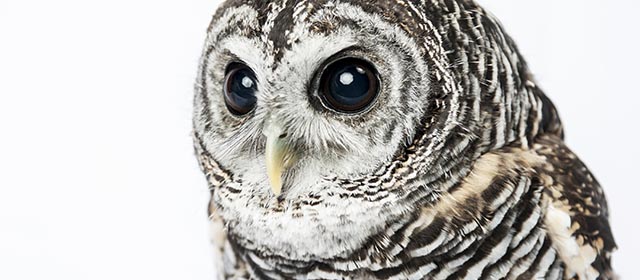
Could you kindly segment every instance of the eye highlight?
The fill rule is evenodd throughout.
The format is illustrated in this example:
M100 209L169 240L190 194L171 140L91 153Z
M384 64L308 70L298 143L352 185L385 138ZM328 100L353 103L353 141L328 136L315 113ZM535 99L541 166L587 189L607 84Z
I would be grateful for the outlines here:
M232 63L227 68L224 84L224 97L225 103L230 112L236 115L244 115L250 112L255 106L257 101L256 97L257 85L257 80L253 71L246 65L239 63Z
M320 95L326 106L336 111L348 113L355 113L360 112L367 108L375 99L378 95L380 82L378 74L374 67L369 63L363 60L354 58L345 58L331 63L323 72L320 82Z

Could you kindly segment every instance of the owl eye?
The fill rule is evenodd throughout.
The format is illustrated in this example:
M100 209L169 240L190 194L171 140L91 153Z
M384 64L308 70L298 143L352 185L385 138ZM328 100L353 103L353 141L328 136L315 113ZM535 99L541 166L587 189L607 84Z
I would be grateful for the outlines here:
M371 64L365 61L354 58L346 58L331 63L325 70L322 75L320 82L320 94L326 106L337 111L349 113L359 112L367 108L374 100L377 97L379 89L379 80L377 72Z
M224 96L225 102L229 111L236 115L244 115L250 112L255 107L257 99L255 95L257 90L257 80L252 70L246 65L239 63L232 63L227 68L224 84Z

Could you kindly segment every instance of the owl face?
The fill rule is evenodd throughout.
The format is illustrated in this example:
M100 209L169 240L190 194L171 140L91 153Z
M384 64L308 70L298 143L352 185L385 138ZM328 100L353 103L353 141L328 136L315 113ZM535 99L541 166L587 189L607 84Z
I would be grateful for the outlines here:
M329 2L320 5L302 1L296 5L272 3L252 4L229 2L219 10L209 31L202 60L195 102L194 127L202 146L228 177L215 188L212 201L227 224L229 233L242 246L276 254L272 248L286 248L287 254L302 258L333 257L350 253L372 235L380 233L390 221L400 219L410 206L400 202L404 194L391 191L391 185L398 185L389 175L390 168L403 168L394 164L394 158L402 155L415 139L429 110L430 88L429 68L417 43L399 27L355 5ZM342 246L321 246L339 241Z

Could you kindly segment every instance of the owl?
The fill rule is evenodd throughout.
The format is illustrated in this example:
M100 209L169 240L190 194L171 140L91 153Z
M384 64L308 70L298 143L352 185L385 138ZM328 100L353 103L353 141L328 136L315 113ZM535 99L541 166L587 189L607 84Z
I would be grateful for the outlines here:
M472 0L387 0L367 1L345 0L229 0L219 7L208 29L195 90L193 123L196 154L212 194L209 209L214 255L220 279L615 279L609 259L616 246L609 226L607 202L600 186L588 169L563 142L563 128L556 108L539 87L513 41L504 31L497 20Z

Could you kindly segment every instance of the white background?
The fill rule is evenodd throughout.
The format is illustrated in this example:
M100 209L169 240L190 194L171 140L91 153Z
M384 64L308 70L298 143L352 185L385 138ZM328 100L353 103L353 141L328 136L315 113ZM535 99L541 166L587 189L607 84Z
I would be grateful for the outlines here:
M208 191L193 156L190 135L192 87L206 27L218 2L212 1L113 0L109 1L38 0L0 0L0 279L212 279L213 271L209 254L206 212ZM620 249L614 257L616 270L626 279L634 279L640 242L636 240L640 212L637 161L640 157L637 132L640 112L638 14L640 2L631 0L588 1L582 0L482 0L488 9L498 16L518 43L540 83L557 106L565 123L568 143L590 167L607 191L612 215L611 220Z

